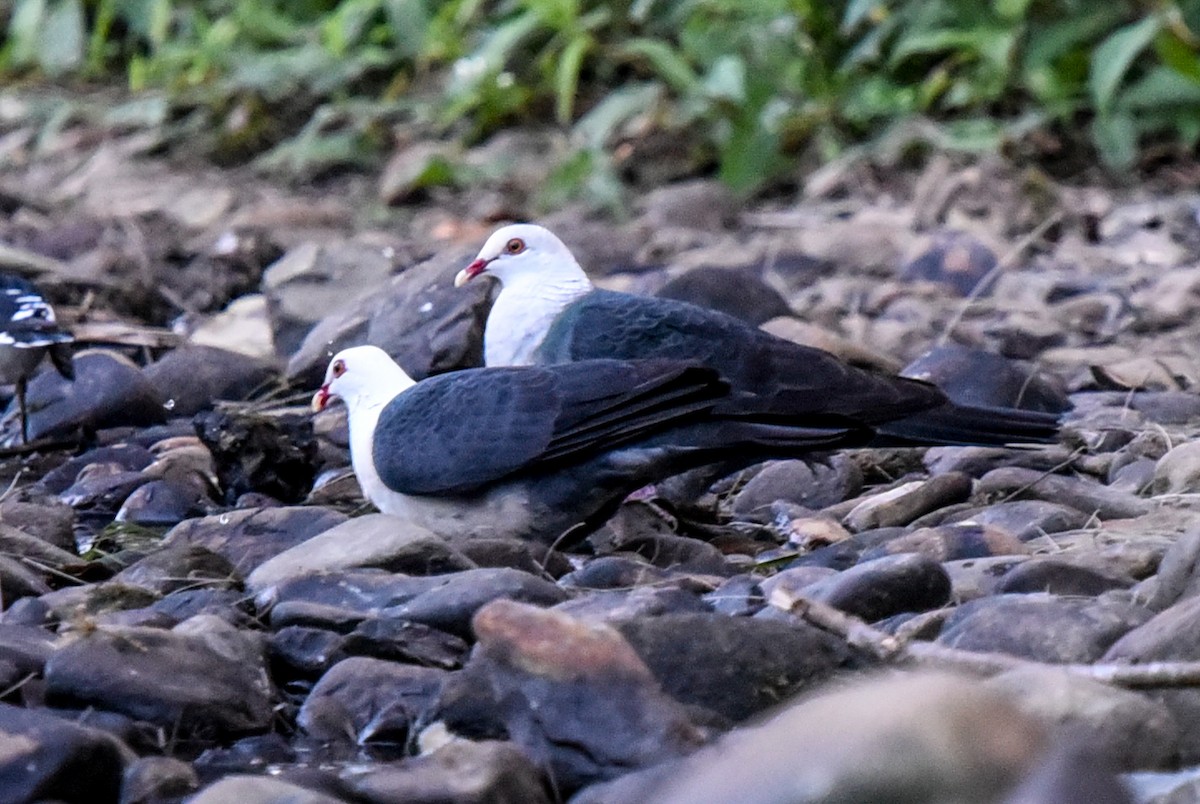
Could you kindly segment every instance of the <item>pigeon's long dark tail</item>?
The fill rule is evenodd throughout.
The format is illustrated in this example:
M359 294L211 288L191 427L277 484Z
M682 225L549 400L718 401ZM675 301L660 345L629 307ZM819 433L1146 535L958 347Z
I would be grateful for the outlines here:
M1058 439L1060 414L1011 408L976 407L947 403L947 404L880 425L876 429L878 434L869 446L909 446L926 445L965 446L969 445L988 446L1052 443Z

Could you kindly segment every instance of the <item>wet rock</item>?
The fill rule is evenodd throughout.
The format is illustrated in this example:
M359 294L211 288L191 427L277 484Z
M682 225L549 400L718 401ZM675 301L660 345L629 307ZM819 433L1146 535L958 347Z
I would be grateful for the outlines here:
M307 242L290 249L263 273L262 290L266 297L274 342L280 354L292 354L299 346L306 333L322 317L349 306L357 299L365 296L386 284L394 267L392 257L377 246L345 241L331 241L321 244Z
M822 566L799 566L785 569L767 578L761 580L759 586L761 594L768 600L774 595L785 595L791 598L803 596L811 586L838 575L839 570Z
M1158 567L1156 589L1146 605L1153 610L1160 611L1180 600L1200 594L1200 528L1193 528L1177 538L1166 551Z
M50 501L26 502L11 499L0 503L0 522L66 551L75 551L74 529L75 513L69 506Z
M732 574L732 570L723 553L710 543L677 535L673 532L675 525L658 507L642 502L627 502L598 530L589 536L589 540L599 554L619 551L639 554L656 566L677 571L723 575Z
M992 470L979 481L977 492L982 494L1011 495L1026 499L1037 499L1064 504L1086 513L1093 513L1101 519L1113 519L1134 518L1149 512L1154 507L1152 502L1124 492L1115 491L1096 482L1077 477L1050 475L1030 469L1011 467Z
M988 680L986 686L1004 694L1031 717L1038 719L1062 733L1069 731L1093 749L1097 760L1110 763L1123 770L1163 767L1173 761L1177 751L1180 731L1170 710L1164 704L1137 692L1108 685L1071 673L1047 667L1032 667L1005 672Z
M70 437L80 432L92 432L104 428L157 424L166 421L167 411L156 390L133 363L114 353L89 350L75 354L73 361L75 378L70 382L51 370L41 373L30 382L27 393L29 439ZM14 402L5 413L0 425L7 439L19 438L19 421Z
M962 605L949 617L937 643L965 650L1006 653L1039 661L1056 663L1089 662L1097 660L1120 638L1149 619L1149 612L1139 607L1124 603L1036 594L1008 594L973 600Z
M48 632L40 628L14 624L4 623L0 625L0 658L12 665L21 674L34 673L40 674L46 662L52 654L58 643Z
M317 445L310 418L301 416L268 416L250 413L236 414L216 411L198 414L194 420L196 433L212 454L217 476L229 504L248 492L258 492L287 503L302 502L311 488L317 471Z
M147 588L161 595L197 586L237 589L241 586L240 577L230 562L223 557L201 546L175 543L154 552L113 576L115 582Z
M938 386L954 401L960 404L988 407L1013 407L1047 412L1060 413L1070 409L1071 404L1062 386L1047 376L1000 355L956 345L933 348L899 372L904 376L925 380Z
M1134 579L1123 577L1075 562L1048 557L1036 557L1012 568L999 579L994 589L995 594L1041 592L1066 596L1096 596L1113 589L1124 589L1134 585Z
M44 572L78 574L82 571L85 562L72 550L62 549L23 531L0 522L0 555L17 557L30 568Z
M689 753L699 745L703 736L690 722L682 707L662 692L648 668L618 632L606 626L582 623L566 616L510 601L495 601L479 611L472 624L479 644L471 662L482 664L508 734L538 766L547 767L563 792Z
M814 583L802 591L803 596L828 604L870 622L882 619L901 612L922 611L942 606L949 600L951 589L950 579L939 563L919 553L908 553L866 561L836 575Z
M760 279L754 271L739 269L700 268L686 272L666 283L656 294L660 297L688 302L703 307L722 311L757 326L773 318L791 315L791 309L778 292Z
M767 462L746 484L733 500L732 509L734 514L747 513L781 499L810 508L823 508L857 495L861 491L863 480L861 471L856 463L842 455L834 455L827 462L792 460Z
M133 757L130 750L105 732L72 723L46 713L0 703L0 786L6 802L21 803L53 800L70 804L117 800L120 793L124 768Z
M208 736L263 729L271 722L273 689L266 671L263 644L251 634L240 632L216 617L196 617L170 631L148 628L118 628L94 631L58 649L47 663L45 671L47 701L60 705L91 706L118 712L188 734Z
M480 568L432 578L436 583L407 602L384 609L382 613L387 617L422 623L461 636L469 635L472 618L480 608L491 601L502 599L546 606L561 602L568 595L555 584L524 572L503 568Z
M201 518L184 521L168 532L163 543L164 547L180 544L202 546L222 556L232 563L239 573L247 574L266 560L348 519L345 515L331 510L303 507L268 507L237 510Z
M274 361L277 353L274 345L266 297L258 293L248 293L232 300L222 310L199 321L188 337L189 343L198 346L223 349L261 360Z
M141 472L121 471L116 464L91 464L80 472L74 483L59 495L59 500L80 513L95 515L113 515L134 490L150 481L148 477Z
M345 636L325 629L303 626L286 626L276 631L269 637L268 650L273 667L277 668L281 665L287 669L289 675L297 675L308 678L317 678L348 655L344 648Z
M647 774L642 787L624 788L622 800L676 804L701 801L736 801L745 804L788 802L936 800L971 802L990 801L1014 783L1037 759L1047 742L1043 728L1000 696L982 688L976 681L930 674L871 679L791 706L759 726L734 731L660 774ZM600 788L580 794L576 804L596 804L612 800ZM971 741L958 738L965 733L973 735Z
M974 508L951 516L943 521L947 524L967 522L1001 529L1021 541L1027 541L1043 535L1081 528L1088 522L1089 516L1078 510L1058 503L1039 500L1016 500L979 508Z
M345 804L343 799L310 790L271 777L254 775L232 775L221 779L203 790L189 800L189 804Z
M380 618L371 618L358 623L345 638L342 644L347 653L412 664L449 670L461 667L468 653L468 645L463 639L420 623Z
M155 592L140 586L132 586L116 582L108 581L84 586L67 587L42 595L40 599L50 610L50 616L59 621L68 622L78 619L83 620L109 612L130 610L144 608L156 602L159 597Z
M163 756L145 756L134 760L126 767L121 788L121 804L155 804L185 797L199 789L200 783L191 765L181 760Z
M168 353L162 358L143 369L143 373L174 416L191 416L203 410L210 409L217 400L241 401L248 398L253 392L263 390L276 375L271 365L265 361L248 355L209 346L184 345Z
M935 475L951 472L961 472L977 479L998 468L1017 466L1047 472L1055 471L1071 460L1071 451L1064 446L1047 446L1034 450L1017 450L995 447L955 447L931 447L924 452L923 462L930 474Z
M405 804L459 801L463 804L547 804L551 801L543 775L518 747L508 742L490 741L449 743L433 752L397 763L384 764L357 774L348 782L352 792L362 800L377 804Z
M1139 495L1146 493L1154 482L1157 463L1149 459L1139 459L1118 467L1114 466L1110 471L1107 478L1109 486L1117 490Z
M416 141L403 146L393 154L381 171L378 194L381 201L389 206L419 200L433 187L455 184L454 177L462 170L456 167L461 157L450 143L434 141Z
M322 676L301 707L297 722L313 738L328 741L351 741L359 744L388 743L402 747L408 739L410 728L439 693L446 675L445 671L363 657L350 657L338 663Z
M737 722L819 684L850 664L852 658L844 643L809 625L762 619L731 618L723 615L685 613L635 619L615 624L617 628L669 695L681 702L702 707Z
M376 567L394 573L433 575L473 568L475 564L432 532L398 518L382 514L370 514L342 522L304 542L277 555L258 566L248 579L250 589L260 590L276 584L287 578L319 571L333 571L363 567Z
M919 281L934 282L952 288L959 296L985 296L990 294L995 277L993 273L997 263L997 258L992 249L970 234L962 231L946 230L937 233L923 251L904 265L899 274L900 280L908 282Z
M890 540L879 546L863 552L861 560L865 561L886 555L914 552L920 553L940 562L1000 555L1015 555L1028 553L1029 549L1019 540L1000 529L972 524L958 524L926 528L922 528Z
M926 480L907 483L891 490L868 498L854 507L846 516L843 522L851 531L861 531L876 528L906 525L924 514L942 507L963 501L971 495L972 481L968 476L957 473L945 473Z

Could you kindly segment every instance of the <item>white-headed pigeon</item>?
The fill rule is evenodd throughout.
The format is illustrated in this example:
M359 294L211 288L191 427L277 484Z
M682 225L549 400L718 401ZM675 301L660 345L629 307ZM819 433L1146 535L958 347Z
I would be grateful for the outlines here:
M66 379L74 379L70 353L65 347L73 341L72 336L58 327L53 310L38 290L27 280L15 275L0 274L0 383L14 385L21 425L22 441L28 443L28 427L25 397L27 383L48 351L55 367Z
M981 408L954 404L934 385L852 367L827 352L781 339L725 313L674 300L595 289L567 247L550 231L534 224L516 224L500 228L489 237L475 260L455 277L456 286L483 274L496 277L502 284L485 326L484 353L487 366L560 364L593 359L685 358L713 368L736 390L755 393L765 411L802 418L834 416L873 428L881 435L876 444L964 444L997 445L1051 441L1057 436L1057 418L1051 414L1006 408Z
M598 360L544 367L477 368L437 375L416 383L382 350L370 345L341 350L330 362L323 385L313 398L313 410L323 410L332 398L341 397L347 405L352 465L365 495L381 511L407 519L445 536L517 536L551 543L576 525L597 526L634 490L682 471L732 458L794 457L818 450L865 444L873 431L854 419L829 415L801 423L760 412L760 402L753 395L734 391L711 369L692 362L668 360Z

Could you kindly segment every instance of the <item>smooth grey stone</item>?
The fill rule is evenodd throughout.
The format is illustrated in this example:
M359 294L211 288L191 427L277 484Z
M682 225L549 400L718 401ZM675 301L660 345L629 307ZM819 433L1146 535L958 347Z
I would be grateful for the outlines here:
M369 618L359 623L344 639L343 646L347 653L449 670L461 667L466 658L469 648L467 642L459 637L420 623L382 618Z
M170 530L163 541L163 547L179 544L202 546L226 558L240 573L247 574L266 560L348 519L346 515L331 510L298 506L292 507L242 509L185 521Z
M732 731L677 763L665 774L644 774L640 789L622 789L623 799L581 794L573 804L597 804L613 800L681 804L697 802L738 802L742 804L816 804L823 802L945 801L991 802L1016 783L1041 757L1050 741L1040 724L974 680L931 673L864 678L786 707L764 722Z
M345 636L332 631L306 626L286 626L272 633L268 640L268 650L273 667L284 666L294 675L316 679L348 655L344 648Z
M132 752L119 741L103 731L71 723L47 713L0 703L0 790L5 801L20 804L54 800L68 804L118 801L125 767L133 758Z
M11 499L0 503L0 522L65 551L74 552L76 548L74 529L76 518L75 512L69 506L55 502L47 498L34 502L25 502Z
M115 464L127 471L139 472L154 462L155 456L145 447L135 444L122 443L110 446L98 447L66 461L43 476L36 486L51 494L60 494L74 483L82 470L94 464Z
M430 753L408 759L401 763L380 765L362 770L349 779L349 787L358 799L376 804L411 804L415 802L454 802L464 804L550 804L545 776L518 747L509 742L491 741L460 741L450 743Z
M850 530L857 532L877 528L907 525L925 514L943 507L965 501L971 494L973 480L965 474L950 472L934 476L911 486L902 487L865 501L851 511L843 521Z
M621 622L614 624L670 696L685 703L705 708L737 722L825 681L851 663L851 655L843 643L814 627L797 623L751 618L734 618L716 614L670 614Z
M334 571L364 567L376 567L390 572L417 575L435 575L473 568L475 564L434 533L397 517L380 514L370 514L341 522L309 539L267 560L256 568L246 581L252 590L260 591L291 577L322 571Z
M510 600L495 600L478 611L472 623L478 641L467 670L474 668L473 683L486 685L496 705L489 707L491 719L498 719L512 740L540 767L545 767L564 796L585 785L690 753L701 744L704 735L691 721L683 705L663 693L656 678L617 630ZM661 622L667 618L651 618L650 622Z
M697 593L675 586L645 586L632 589L598 590L556 604L553 609L581 619L612 623L647 617L662 616L668 614L710 612L710 608Z
M161 595L201 585L210 588L240 589L241 583L239 574L228 560L204 547L178 542L166 545L136 562L115 575L112 580L118 583L147 588Z
M446 677L446 671L364 657L350 657L338 662L323 675L309 694L299 712L297 722L310 736L323 741L348 741L360 744L379 742L404 745L409 736L409 730L439 694Z
M436 577L429 589L406 602L385 608L380 612L383 616L422 623L461 636L469 636L471 620L476 611L493 600L504 599L546 606L561 602L568 594L550 581L516 570L501 568L479 568Z
M1091 516L1078 510L1062 504L1040 500L1014 500L983 507L978 507L952 515L943 524L950 524L967 521L983 525L989 525L1007 531L1021 541L1027 541L1043 535L1081 528L1086 525Z
M766 462L733 499L732 510L733 514L747 513L780 500L791 502L810 508L823 508L855 496L861 492L863 483L862 471L855 462L845 455L836 454L823 461L786 460Z
M996 594L1042 592L1058 595L1075 596L1095 596L1114 589L1127 589L1134 584L1134 579L1102 571L1094 567L1067 560L1038 556L1015 566L998 580L994 590Z
M141 370L143 374L165 402L173 416L190 416L212 407L217 400L239 401L247 399L253 392L264 390L277 373L272 366L260 358L211 346L192 344L183 344Z
M900 371L901 375L931 382L943 390L949 398L960 404L985 407L1016 408L1062 414L1072 406L1061 384L1050 376L998 354L957 345L932 348Z
M1195 626L1200 614L1200 596L1185 597L1128 632L1110 646L1104 656L1106 660L1139 662L1158 661L1195 661L1200 659L1200 635Z
M950 599L951 581L941 564L919 553L906 553L867 561L819 581L800 591L802 595L827 604L870 622L877 621L901 612L922 611L942 606Z
M183 622L173 631L139 628L97 630L60 648L49 658L45 670L47 700L62 706L92 706L118 712L188 734L226 734L263 729L271 722L274 690L267 672L262 641L251 634L240 632L216 617L202 616Z
M1173 762L1178 750L1180 730L1172 713L1165 705L1142 693L1109 685L1075 674L1044 666L1032 666L1002 673L986 681L986 686L1006 695L1028 714L1052 726L1060 733L1071 733L1091 748L1095 761L1108 763L1118 771L1164 767Z
M949 617L937 643L965 650L1006 653L1038 661L1054 663L1085 663L1097 661L1120 637L1148 620L1151 613L1139 606L1087 598L1075 598L1041 594L1008 594L982 598L964 603Z
M163 756L144 756L134 760L126 767L122 783L120 804L155 804L184 797L196 791L200 785L197 775L190 764L179 759Z
M345 804L345 800L307 789L271 777L256 775L233 775L223 778L202 790L189 800L189 804Z
M132 362L118 354L99 350L86 350L73 356L74 380L68 381L56 372L42 372L30 382L27 390L28 432L30 440L71 436L79 432L126 426L143 426L165 422L168 412L155 388ZM19 415L14 401L5 412L0 424L9 440L20 437Z
M1085 512L1093 512L1101 519L1117 519L1134 518L1150 512L1154 507L1154 503L1128 493L1111 489L1096 482L1077 477L1050 475L1030 469L1008 467L991 471L980 480L976 492L982 494L1006 494L1061 503Z
M1149 607L1157 611L1161 611L1183 598L1194 596L1200 592L1200 526L1188 530L1173 541L1164 554L1158 568L1155 592L1148 602Z

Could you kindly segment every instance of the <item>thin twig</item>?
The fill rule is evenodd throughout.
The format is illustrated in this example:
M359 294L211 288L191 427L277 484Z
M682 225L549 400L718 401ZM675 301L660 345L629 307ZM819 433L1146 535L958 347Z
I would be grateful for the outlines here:
M1059 671L1113 685L1134 688L1150 688L1200 686L1200 661L1164 661L1139 664L1051 664L1000 653L967 651L927 642L916 641L908 642L873 627L859 618L821 602L793 595L782 589L775 589L770 598L771 604L814 626L840 637L850 645L869 654L880 661L901 665L932 665L982 675L993 675L1010 670L1036 668Z

